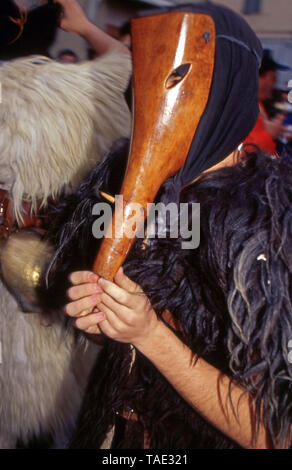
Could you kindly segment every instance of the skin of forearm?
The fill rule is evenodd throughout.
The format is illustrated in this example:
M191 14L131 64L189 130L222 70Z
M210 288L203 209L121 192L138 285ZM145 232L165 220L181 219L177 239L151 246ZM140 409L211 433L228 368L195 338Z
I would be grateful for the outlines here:
M210 423L227 436L238 443L241 447L252 449L268 449L266 431L261 424L256 443L254 443L249 399L247 394L243 395L243 389L233 384L231 391L235 414L229 399L229 387L230 379L205 361L199 358L195 364L192 353L163 322L159 321L150 338L140 339L133 345L151 361L190 406L194 409Z
M80 29L80 34L89 44L95 51L98 55L102 55L112 48L119 47L121 51L127 54L130 53L127 47L124 46L121 42L110 36L106 33L88 21L85 21Z

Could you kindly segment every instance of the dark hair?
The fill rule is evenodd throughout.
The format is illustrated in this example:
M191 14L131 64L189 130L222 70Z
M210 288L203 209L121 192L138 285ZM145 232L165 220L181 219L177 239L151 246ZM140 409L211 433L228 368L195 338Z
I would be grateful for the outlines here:
M87 51L87 59L90 60L94 60L98 55L96 51L92 48L88 48Z
M120 36L125 36L123 35L131 34L131 21L127 21L124 23L123 24L120 29Z
M259 76L261 77L265 76L266 73L270 71L276 71L277 69L277 68L274 63L274 62L269 59L264 57L262 64L259 71Z
M20 26L11 21L11 18L20 19L20 10L12 0L7 0L1 2L0 11L0 60L7 60L19 57L36 54L49 55L48 50L54 41L59 21L61 10L61 4L50 2L40 7L33 9L28 13L27 20L23 26L22 33Z
M266 48L263 52L263 56L259 74L261 77L265 75L268 71L276 71L278 70L287 71L292 69L288 66L278 63L273 59L272 55L272 51Z

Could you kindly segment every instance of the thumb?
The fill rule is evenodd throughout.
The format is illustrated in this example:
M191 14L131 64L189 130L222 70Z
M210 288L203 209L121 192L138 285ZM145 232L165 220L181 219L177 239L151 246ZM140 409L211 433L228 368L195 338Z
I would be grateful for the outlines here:
M120 267L114 278L115 283L120 287L127 291L131 293L143 293L143 291L140 286L127 277L124 273L124 271L122 267Z

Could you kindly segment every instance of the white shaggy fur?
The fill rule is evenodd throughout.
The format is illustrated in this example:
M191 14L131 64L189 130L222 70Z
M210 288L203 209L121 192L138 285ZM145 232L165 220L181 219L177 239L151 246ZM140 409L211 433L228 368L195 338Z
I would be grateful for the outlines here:
M18 437L27 442L33 435L38 436L42 433L52 432L57 446L65 446L73 428L81 403L88 376L98 351L97 347L89 344L87 350L75 343L73 332L65 334L63 325L55 319L52 324L47 326L39 314L25 314L21 312L15 300L2 284L1 289L0 305L1 311L0 320L1 342L2 354L0 368L0 448L14 448Z
M27 58L5 63L0 69L0 80L2 84L2 102L0 106L0 186L9 190L14 202L16 217L21 220L21 201L23 197L32 202L34 209L38 200L45 205L49 196L55 197L64 189L68 192L96 162L109 147L113 139L130 134L130 115L123 96L130 74L130 58L117 51L92 62L77 64L60 64L42 57ZM66 332L63 320L52 318L50 325L45 324L43 316L35 313L24 313L4 284L0 280L0 448L14 448L18 437L26 442L34 435L52 431L57 447L65 446L77 416L90 370L98 352L98 346L89 343L85 349L76 341L73 329Z
M129 79L131 66L130 57L118 51L114 51L97 60L76 64L62 64L43 57L34 56L5 63L0 69L0 81L2 85L2 102L0 108L0 186L5 185L12 193L17 219L21 218L21 202L24 197L32 203L34 210L38 199L44 204L49 196L56 197L65 185L67 189L79 183L85 172L92 168L109 147L113 140L130 134L130 113L123 96Z

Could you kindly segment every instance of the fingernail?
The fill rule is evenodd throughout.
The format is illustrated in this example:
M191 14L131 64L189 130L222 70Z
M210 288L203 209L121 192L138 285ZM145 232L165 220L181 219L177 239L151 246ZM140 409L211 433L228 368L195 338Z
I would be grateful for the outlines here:
M98 284L95 284L93 287L94 290L100 292L102 291Z
M102 278L100 278L98 282L98 285L99 283L102 287L104 284L105 280Z
M96 317L98 321L101 321L105 319L105 315L102 313L98 313Z
M98 278L98 276L96 274L92 273L88 275L88 277L89 281L93 282L97 282Z

